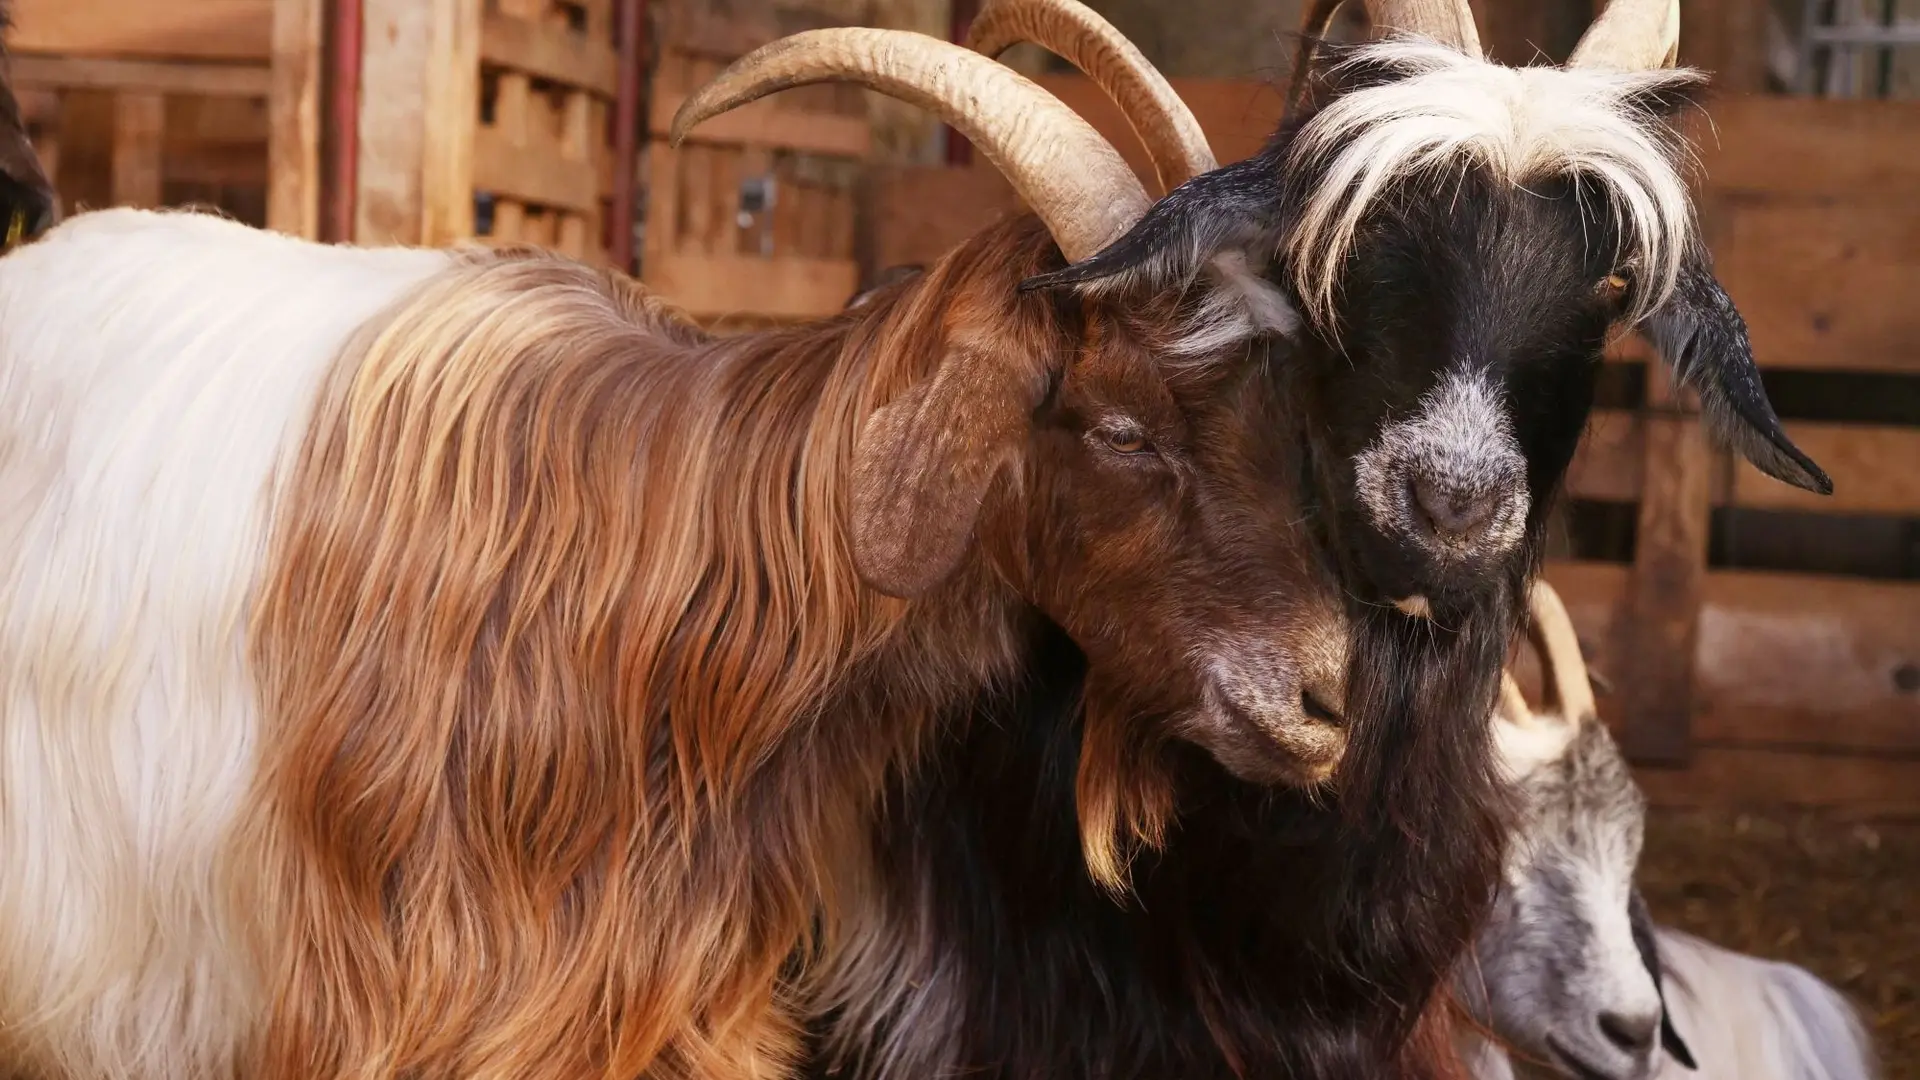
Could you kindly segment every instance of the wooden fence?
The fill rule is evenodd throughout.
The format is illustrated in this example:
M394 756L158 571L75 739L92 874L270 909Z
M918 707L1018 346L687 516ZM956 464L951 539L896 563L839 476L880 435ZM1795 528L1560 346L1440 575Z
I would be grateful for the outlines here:
M1650 794L1659 802L1790 803L1847 807L1866 812L1920 812L1920 580L1920 312L1920 104L1749 97L1716 103L1700 141L1706 180L1699 207L1718 273L1749 323L1755 351L1794 439L1831 473L1837 491L1826 499L1790 488L1707 444L1687 398L1670 395L1663 371L1632 338L1615 347L1607 383L1640 382L1631 402L1598 410L1569 479L1569 503L1608 507L1630 519L1627 541L1609 553L1551 560L1546 573L1565 596L1592 664L1605 682L1600 705L1639 763ZM896 168L875 177L869 269L930 260L1016 201L993 171ZM1810 572L1824 562L1806 541L1764 570L1709 557L1728 513L1828 515L1861 535L1904 522L1914 548L1903 570L1880 557L1863 573ZM1225 162L1253 153L1278 118L1281 103L1267 86L1236 81L1174 80ZM1090 120L1151 184L1145 158L1118 112L1082 78L1049 77L1041 81ZM1811 387L1830 402L1820 419L1795 419L1791 401ZM1861 389L1861 372L1880 380ZM1774 384L1794 380L1794 395Z

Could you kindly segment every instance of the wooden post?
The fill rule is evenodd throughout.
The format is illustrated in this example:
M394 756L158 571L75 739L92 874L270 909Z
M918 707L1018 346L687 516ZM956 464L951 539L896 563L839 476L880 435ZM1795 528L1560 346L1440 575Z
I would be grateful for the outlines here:
M320 238L321 140L320 105L325 35L324 0L277 0L274 9L272 48L272 86L269 102L269 152L267 224L270 229L310 239Z
M1690 395L1676 393L1664 367L1649 361L1647 373L1648 414L1644 424L1643 473L1634 562L1629 575L1615 655L1621 658L1616 684L1620 687L1623 746L1631 759L1648 764L1685 765L1690 759L1698 626L1706 579L1713 460Z
M971 24L978 10L979 0L951 0L950 40L956 44L963 44ZM972 148L965 136L949 125L944 129L946 163L953 167L962 167L972 164Z
M365 21L359 113L359 154L355 238L360 243L444 244L471 236L473 212L472 167L473 137L479 114L479 36L481 0L363 0Z
M607 241L611 263L623 273L636 273L633 240L637 194L637 158L645 118L641 104L647 46L645 0L619 0L617 23L619 59L619 89L614 111L613 162L613 189L610 207Z

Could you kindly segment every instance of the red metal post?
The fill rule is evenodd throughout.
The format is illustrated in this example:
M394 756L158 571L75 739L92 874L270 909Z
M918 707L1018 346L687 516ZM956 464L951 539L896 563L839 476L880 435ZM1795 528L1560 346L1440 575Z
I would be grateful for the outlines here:
M609 217L609 256L614 265L623 272L631 274L635 270L633 245L636 187L636 156L644 118L641 111L641 98L647 45L645 35L646 0L619 0L618 29L619 81L614 114L613 187Z
M964 44L971 23L978 12L979 0L951 0L950 40L956 44ZM949 126L944 129L945 141L945 157L947 165L957 167L970 165L972 160L972 148L970 142L958 131Z
M320 220L323 241L339 243L353 241L357 190L358 113L364 19L362 0L332 0L328 39L327 89L322 142L325 175Z

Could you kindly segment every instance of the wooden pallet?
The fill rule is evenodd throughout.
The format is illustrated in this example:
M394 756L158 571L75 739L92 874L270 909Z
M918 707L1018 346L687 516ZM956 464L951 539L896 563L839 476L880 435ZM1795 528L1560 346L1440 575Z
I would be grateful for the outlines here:
M796 88L734 110L697 127L677 150L661 139L686 95L719 73L734 53L753 47L760 33L713 19L680 19L673 21L652 83L645 225L641 278L700 320L753 326L837 312L858 288L859 270L855 256L855 187L872 139L864 97L855 87L833 84Z

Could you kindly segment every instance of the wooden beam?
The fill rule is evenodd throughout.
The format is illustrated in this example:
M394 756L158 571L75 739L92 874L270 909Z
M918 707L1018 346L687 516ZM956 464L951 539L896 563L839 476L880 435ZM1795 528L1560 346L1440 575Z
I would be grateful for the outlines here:
M324 0L280 0L274 11L267 161L267 228L316 241L320 237L321 159L320 97L324 64Z
M1696 745L1745 746L1826 754L1920 753L1920 583L1717 569L1705 575L1695 649L1693 731ZM1629 571L1623 564L1552 560L1544 572L1565 601L1593 670L1614 688L1599 698L1601 714L1617 730L1624 730L1632 720L1620 653ZM1523 686L1538 699L1537 674L1523 664ZM1920 806L1920 787L1912 798Z
M488 64L522 71L550 81L591 91L604 98L613 99L618 91L618 56L610 46L580 34L557 33L539 23L499 13L487 13L482 21L479 57Z
M472 235L472 136L478 120L478 36L480 0L366 0L355 239L361 243L440 244Z
M1920 186L1920 155L1913 150L1920 142L1920 100L1847 100L1735 95L1715 100L1708 108L1708 122L1692 126L1706 185L1717 192L1857 199L1909 199Z
M1636 777L1653 805L1676 808L1800 807L1841 811L1868 816L1920 816L1920 758L1848 754L1830 755L1763 747L1729 747L1703 743L1695 752L1692 764L1686 770L1636 769Z
M13 0L14 29L8 45L18 52L40 52L74 56L106 56L263 61L269 58L274 4L285 0Z
M1912 193L1920 190L1920 167L1916 167L1912 188L1898 198L1878 199L1852 195L1839 185L1831 189L1833 201L1722 200L1719 217L1723 225L1714 243L1715 270L1748 322L1757 362L1767 366L1920 373L1920 305L1912 301L1920 295L1920 206ZM1920 131L1917 127L1903 150L1920 160Z
M1620 630L1619 653L1624 715L1623 746L1631 757L1644 762L1684 763L1688 755L1693 702L1693 657L1707 552L1712 458L1696 418L1669 405L1668 410L1644 416L1644 465L1634 560ZM1648 368L1649 396L1657 403L1668 394L1664 368Z
M477 131L473 145L473 183L479 189L504 195L526 202L584 213L598 209L599 189L595 172L565 159L527 152L497 128Z
M268 64L151 61L20 54L13 57L13 78L20 87L146 92L173 95L196 95L265 98L271 93L272 77Z

